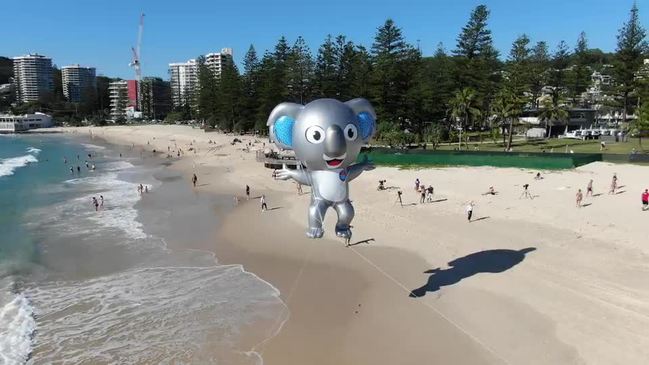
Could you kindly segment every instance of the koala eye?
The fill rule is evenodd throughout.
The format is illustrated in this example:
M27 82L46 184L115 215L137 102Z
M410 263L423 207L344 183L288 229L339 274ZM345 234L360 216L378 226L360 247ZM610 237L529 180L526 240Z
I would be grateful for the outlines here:
M353 124L349 124L345 127L344 132L345 138L350 141L355 141L358 135L357 127Z
M325 134L324 129L318 126L312 126L306 129L306 137L307 141L313 144L318 144L323 142L325 138Z

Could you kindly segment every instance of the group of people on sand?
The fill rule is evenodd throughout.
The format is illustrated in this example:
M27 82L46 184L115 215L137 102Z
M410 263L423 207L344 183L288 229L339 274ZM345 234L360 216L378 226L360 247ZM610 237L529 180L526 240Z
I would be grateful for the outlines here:
M418 177L415 181L415 191L419 192L420 198L419 203L422 204L428 202L432 202L434 191L434 189L432 185L426 186L420 182L419 178Z
M103 208L104 203L104 199L103 195L100 195L98 200L97 198L93 196L92 199L92 204L94 207L96 212L97 211Z
M586 190L586 195L583 194L582 189L578 189L576 196L576 207L580 208L584 206L582 204L584 197L593 197L593 184L594 180L590 179L587 185ZM617 194L618 184L618 180L617 175L618 174L614 173L612 178L610 187L609 191L609 195L613 195Z
M610 195L615 195L619 193L618 190L619 189L617 173L614 173L610 183L610 187L608 193ZM645 189L641 194L642 211L645 211L649 210L649 189ZM584 196L581 189L578 189L576 196L576 206L579 208L583 207L582 203ZM586 197L593 197L593 179L590 179L587 185L586 190Z
M261 211L264 212L268 210L268 207L265 194L263 194L258 198L260 199L260 203ZM245 190L246 200L250 200L251 189L249 185L245 185ZM234 198L234 202L235 206L239 204L239 199L235 194Z

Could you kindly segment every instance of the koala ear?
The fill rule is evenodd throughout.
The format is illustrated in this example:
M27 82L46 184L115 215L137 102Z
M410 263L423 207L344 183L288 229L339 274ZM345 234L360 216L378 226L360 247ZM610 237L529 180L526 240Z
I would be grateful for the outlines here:
M356 116L359 124L361 138L366 142L372 137L376 129L376 114L374 109L368 100L361 98L357 98L344 103L351 108Z
M279 147L283 149L290 150L293 148L292 133L297 116L303 108L303 106L299 104L285 102L278 105L274 108L269 117L267 123L269 130L270 139Z

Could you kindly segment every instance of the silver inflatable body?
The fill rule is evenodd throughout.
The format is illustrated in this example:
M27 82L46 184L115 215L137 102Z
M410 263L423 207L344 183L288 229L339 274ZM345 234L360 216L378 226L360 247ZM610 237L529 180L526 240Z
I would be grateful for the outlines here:
M331 207L337 212L338 218L335 230L337 236L347 238L351 237L350 224L354 216L354 210L349 198L349 183L364 171L374 169L373 165L366 160L360 163L355 163L363 144L369 141L376 128L376 114L368 100L357 98L344 103L333 99L319 99L305 105L290 103L283 103L276 106L270 115L267 123L271 140L281 149L294 150L296 157L307 169L298 166L298 170L290 170L285 167L277 173L277 177L283 180L292 179L301 184L312 186L312 196L308 215L309 225L307 236L311 238L319 238L323 236L322 223L327 209Z

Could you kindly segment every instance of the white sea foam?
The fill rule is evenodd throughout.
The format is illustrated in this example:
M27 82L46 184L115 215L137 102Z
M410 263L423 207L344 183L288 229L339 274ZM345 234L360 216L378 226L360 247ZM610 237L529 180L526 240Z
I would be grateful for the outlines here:
M0 177L13 175L15 170L22 167L29 165L27 164L38 162L38 160L32 154L22 156L3 159L0 160Z
M135 167L134 166L134 165L127 161L123 161L119 160L120 161L115 161L106 163L102 168L103 170L108 171L119 171L131 168Z
M275 288L243 270L239 265L205 267L168 267L135 269L82 282L56 283L46 284L27 291L33 300L39 320L39 330L35 339L34 361L40 363L56 363L63 359L71 363L201 363L205 364L228 363L253 363L254 357L235 347L241 328L257 321L271 323L285 308Z
M86 143L82 143L82 147L83 145L86 149L95 150L105 150L106 148L107 147L92 144Z
M142 196L137 192L137 184L121 180L117 172L109 171L98 175L67 180L64 184L80 192L79 197L41 209L35 209L30 212L30 221L37 222L46 226L61 235L83 233L101 235L106 234L99 228L122 232L129 239L142 243L148 236L143 230L142 224L137 220L138 213L135 206ZM104 204L97 212L92 204L92 198L100 199L100 195L104 195ZM115 170L122 170L129 166L115 166ZM152 244L156 240L147 240L148 244ZM127 239L124 243L134 243Z
M4 293L2 295L14 297L4 304L0 303L0 364L11 365L23 364L28 360L32 350L32 336L36 327L32 307L27 298L22 294Z
M33 147L28 147L27 150L28 153L36 155L42 151L43 150Z

